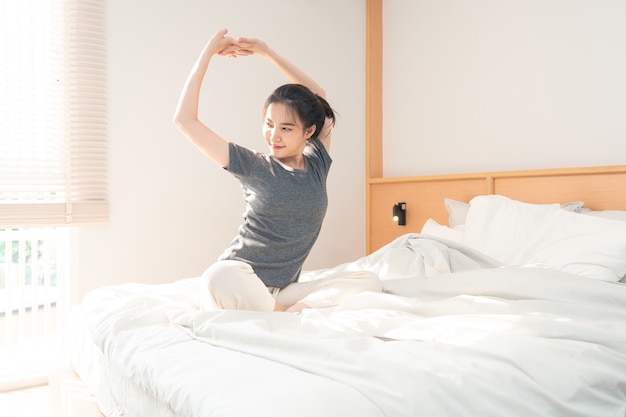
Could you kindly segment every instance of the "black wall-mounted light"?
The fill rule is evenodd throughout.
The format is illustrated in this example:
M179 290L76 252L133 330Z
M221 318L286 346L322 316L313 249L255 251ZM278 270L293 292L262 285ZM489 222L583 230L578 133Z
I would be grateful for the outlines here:
M406 225L406 203L404 202L399 202L393 206L393 219L398 225L402 226Z

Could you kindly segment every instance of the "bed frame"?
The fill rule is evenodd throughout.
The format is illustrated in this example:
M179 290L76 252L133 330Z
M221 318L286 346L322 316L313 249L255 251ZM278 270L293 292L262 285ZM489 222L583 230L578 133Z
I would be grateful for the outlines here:
M383 0L367 0L366 27L366 223L366 250L369 254L404 233L419 232L427 219L432 218L442 224L447 224L447 214L443 201L445 197L467 202L476 195L499 194L531 203L562 203L572 201L584 201L586 207L596 210L617 209L626 211L626 165L530 170L392 178L383 178L383 143L382 139L383 113L382 107L383 97L382 75L383 71L383 49L382 32ZM406 226L399 226L392 219L392 206L399 202L407 202Z

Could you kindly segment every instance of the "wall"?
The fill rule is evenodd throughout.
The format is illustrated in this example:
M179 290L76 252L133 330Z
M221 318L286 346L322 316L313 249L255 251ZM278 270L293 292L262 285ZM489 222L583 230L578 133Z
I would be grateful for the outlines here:
M386 0L384 6L384 175L389 177L429 174L620 164L626 162L626 44L626 2L618 0L547 0L543 1L457 0Z
M203 156L176 130L171 121L181 88L201 49L217 29L227 27L233 36L252 36L261 38L307 71L326 89L329 100L341 116L334 132L332 153L334 163L329 180L329 210L318 242L305 265L307 269L329 267L364 255L364 106L365 2L361 0L265 0L216 1L212 0L108 0L109 116L110 222L74 231L71 261L73 302L79 302L86 292L99 286L130 281L160 283L198 275L211 264L235 235L244 208L238 183ZM262 151L266 148L261 134L263 102L272 89L288 81L264 59L254 57L213 59L201 95L200 117L225 138Z

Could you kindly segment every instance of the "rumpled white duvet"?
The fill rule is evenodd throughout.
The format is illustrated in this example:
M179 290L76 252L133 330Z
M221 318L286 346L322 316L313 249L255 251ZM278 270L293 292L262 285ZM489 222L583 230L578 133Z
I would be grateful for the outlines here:
M195 308L198 280L193 278L165 285L126 284L92 291L75 315L73 359L76 370L96 394L106 416L248 417L317 416L399 417L488 416L626 417L626 285L601 281L534 266L505 267L462 245L410 233L369 256L326 271L311 271L302 278L311 279L342 269L369 269L385 280L385 293L363 293L334 308L305 310L302 314L231 311L203 312Z

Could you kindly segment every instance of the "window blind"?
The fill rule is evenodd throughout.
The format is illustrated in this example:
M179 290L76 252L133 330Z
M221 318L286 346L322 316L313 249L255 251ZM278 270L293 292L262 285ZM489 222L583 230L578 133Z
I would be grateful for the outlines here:
M107 157L105 0L0 0L0 228L61 225L102 222L108 219Z

